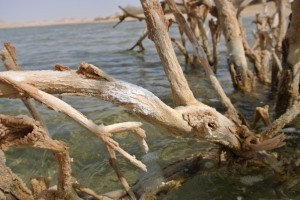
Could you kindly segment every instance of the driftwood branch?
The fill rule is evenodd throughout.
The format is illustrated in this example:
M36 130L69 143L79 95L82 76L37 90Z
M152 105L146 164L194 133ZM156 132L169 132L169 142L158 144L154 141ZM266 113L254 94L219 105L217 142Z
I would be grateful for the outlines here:
M141 52L145 50L145 49L142 43L144 39L148 36L149 33L147 29L146 28L143 34L138 40L129 50L134 50L135 47L139 46L140 48L139 52Z
M166 74L170 83L174 105L177 106L182 106L191 105L197 103L197 101L194 96L188 85L174 51L171 40L168 34L168 27L169 25L164 16L163 10L158 2L154 1L149 1L141 1L144 11L146 17L147 27L149 33L149 37L154 43L156 47L157 51L162 63Z
M59 176L58 185L57 196L61 198L67 198L72 196L71 158L69 156L68 151L66 146L63 142L51 139L48 134L39 123L25 116L19 116L15 118L3 115L0 115L0 123L2 132L0 145L2 149L6 151L11 147L21 147L19 146L28 147L35 147L49 150L55 153L56 160L59 166Z
M300 112L299 95L299 74L300 70L298 44L298 39L293 31L291 37L295 42L286 47L290 50L290 54L284 57L293 68L290 74L294 79L289 90L297 94L292 100L294 105L273 123L269 120L268 107L257 108L254 126L261 118L267 127L261 134L255 134L243 123L240 115L224 92L211 67L210 49L204 23L208 12L217 17L216 7L218 11L218 23L211 21L211 31L213 38L215 72L217 60L217 50L222 26L229 52L231 73L233 81L236 87L245 91L251 91L253 78L245 63L244 52L263 73L270 62L273 37L278 34L277 41L283 41L283 33L284 21L277 32L270 28L271 23L265 13L263 20L258 17L257 22L262 27L267 27L267 30L258 30L258 44L255 49L251 49L246 39L242 25L237 23L241 12L252 0L244 0L239 6L238 14L233 8L230 1L215 0L216 5L207 0L195 1L183 1L187 13L190 27L177 8L173 0L167 0L161 4L164 8L167 2L179 25L183 46L175 39L171 40L168 33L171 22L166 20L160 4L155 0L141 0L146 17L133 16L121 7L124 13L118 24L128 17L134 17L140 20L146 19L147 29L132 49L139 45L143 51L142 41L148 36L154 43L171 86L174 108L167 105L149 91L137 86L113 78L93 65L82 63L77 71L72 71L68 67L60 65L55 66L57 71L0 72L0 98L23 98L26 105L28 98L32 98L54 110L66 114L94 134L104 142L108 151L111 166L115 171L124 189L112 193L100 195L89 189L75 183L71 176L71 162L66 145L62 142L51 139L39 122L33 120L23 116L11 117L0 115L0 148L6 150L11 147L26 146L47 149L54 153L59 166L59 177L57 189L50 190L48 180L36 178L32 179L33 189L33 194L6 167L0 152L0 199L13 196L20 199L47 198L53 197L63 199L73 199L73 188L79 193L88 194L93 199L150 198L150 193L159 194L176 187L184 182L198 170L205 165L201 156L197 155L190 159L183 160L163 169L163 183L159 184L154 190L148 191L140 181L131 187L123 175L117 161L116 152L120 153L135 165L145 171L147 166L121 148L112 138L116 134L128 132L134 135L143 152L147 152L149 148L145 140L146 135L141 122L128 122L109 125L97 125L72 107L51 94L77 95L94 97L123 106L142 118L154 125L165 129L174 136L185 137L212 142L220 145L227 151L244 160L253 160L264 151L275 149L284 145L285 134L278 134L284 126L295 118ZM227 110L226 116L206 105L197 101L188 85L175 54L171 41L175 42L187 58L192 60L185 49L184 32L192 44L196 55L193 60L201 63ZM5 44L5 48L0 53L0 57L9 68L19 70L15 48L9 44ZM298 32L296 16L290 25ZM273 53L273 57L279 64L281 56ZM282 1L278 0L281 4L281 21L284 13ZM284 61L282 67L277 63L279 71L285 71ZM180 170L182 167L190 172ZM141 181L146 179L150 177L142 177ZM281 47L276 46L278 52ZM15 192L10 189L16 187ZM34 118L40 118L33 114Z
M23 70L22 67L18 65L17 52L16 48L9 42L5 42L4 44L4 48L1 51L1 58L7 70L14 71L21 71ZM49 132L45 123L37 109L35 105L33 100L29 98L23 98L22 100L25 105L28 109L35 120L39 121L44 128L46 132Z
M300 101L298 101L288 109L287 109L285 113L283 114L277 119L273 122L271 126L261 133L265 138L270 138L272 137L282 129L285 125L289 123L293 120L299 115L300 111Z
M191 55L189 55L187 50L186 49L179 41L174 38L171 38L171 41L175 43L177 47L180 51L185 57L186 64L190 63L193 67L195 67L199 65L200 65L200 63L195 56Z
M291 19L287 35L283 42L282 48L284 51L282 54L282 64L283 70L280 76L278 87L278 92L276 106L276 110L277 114L281 114L289 107L297 101L299 97L299 84L300 60L300 52L299 54L300 38L299 34L300 26L299 27L300 19L300 15L299 13L300 5L299 1L295 1L292 5L293 12L291 16Z
M239 89L243 91L251 91L253 88L253 76L252 72L248 70L248 67L246 59L242 41L241 32L238 21L236 17L236 11L234 7L230 1L224 0L214 0L218 11L218 19L220 20L223 32L225 38L228 51L228 58L231 76L235 88Z
M132 200L136 200L135 194L133 192L127 181L124 177L119 168L119 167L115 153L116 152L112 149L107 145L106 145L110 158L110 164L114 170L119 180L128 194Z
M145 20L145 17L143 17L133 14L129 12L125 9L123 7L119 6L119 7L123 12L124 14L120 16L119 17L119 22L112 27L114 28L116 27L121 23L128 17L134 18L140 21Z
M34 71L30 72L0 72L0 79L10 79L28 85L33 85L43 91L53 94L69 94L81 96L92 96L124 106L135 112L135 113L151 123L164 128L176 136L195 138L211 140L216 142L220 142L230 146L235 149L239 149L240 145L236 137L227 128L231 126L234 126L230 120L210 107L201 104L201 107L195 106L185 107L180 107L176 109L172 109L161 101L152 93L142 88L122 81L116 80L111 82L102 80L88 79L85 78L73 71L65 71L61 72L57 71ZM220 129L213 131L212 135L203 133L199 133L190 126L187 121L183 119L182 114L195 109L201 111L211 113L212 115L216 115L216 118L221 125ZM19 92L13 87L6 84L0 84L0 97L20 97ZM58 81L56 80L64 80L64 82ZM210 137L215 134L218 134L213 137ZM226 130L221 131L224 127Z
M209 20L209 26L211 34L212 41L213 45L213 69L214 73L217 73L218 65L218 49L220 41L221 33L221 29L219 21L215 21L213 18Z
M36 88L27 84L19 83L11 79L7 78L1 78L1 81L7 84L11 85L20 92L25 94L27 96L31 97L58 112L61 112L67 115L96 135L98 137L111 148L116 151L120 153L131 162L138 167L146 171L146 166L142 163L129 154L121 148L119 146L115 141L108 137L109 133L105 132L102 126L97 125L79 112L63 101Z
M211 66L210 66L204 51L202 47L199 44L195 36L189 27L183 16L177 8L176 5L173 0L166 0L169 5L177 21L177 22L182 28L185 33L191 42L192 44L197 57L200 61L207 75L210 79L222 102L226 107L231 116L237 122L241 121L239 119L238 112L234 107L230 100L225 93L220 84L213 71L212 70Z
M256 127L256 126L260 119L262 119L263 122L266 127L270 126L271 125L271 121L269 115L269 106L267 105L263 107L257 107L255 111L253 126L255 129Z
M33 196L32 193L26 186L21 179L16 176L11 170L11 169L6 166L6 159L4 154L2 150L0 150L0 199L16 199L14 198L20 199L24 199L33 200ZM2 138L2 133L0 137Z

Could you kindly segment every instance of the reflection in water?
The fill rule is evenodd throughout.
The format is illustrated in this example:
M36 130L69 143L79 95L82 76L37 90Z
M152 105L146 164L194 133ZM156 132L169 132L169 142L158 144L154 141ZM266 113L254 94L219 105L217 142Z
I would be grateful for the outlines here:
M113 77L141 86L151 91L166 103L172 105L169 83L164 73L153 43L149 40L145 40L144 45L146 50L143 54L125 50L132 46L141 35L145 26L144 22L125 22L114 30L111 23L95 24L86 24L8 29L0 29L0 42L10 41L18 48L19 64L27 70L53 69L56 63L67 65L74 69L82 62L87 62L98 66ZM132 185L140 175L146 190L152 191L162 179L161 168L171 162L180 158L209 147L208 143L191 140L174 138L164 131L149 124L134 116L131 112L107 102L101 101L95 98L73 97L63 97L63 100L70 104L98 124L102 123L107 125L119 122L132 121L142 121L147 134L147 140L151 153L143 156L131 134L119 134L114 137L126 151L144 161L148 166L149 171L144 174L119 155L120 166L124 175ZM108 192L121 187L116 176L109 165L107 153L103 144L91 134L64 115L57 113L38 104L38 108L41 112L53 137L66 142L70 148L70 155L74 158L73 173L82 184L92 188L99 193ZM248 200L252 197L272 199L276 198L273 185L277 182L265 177L263 172L249 172L242 174L231 174L225 169L219 169L212 172L199 174L185 184L179 189L170 194L166 199L236 199L240 196ZM54 181L57 174L57 168L52 154L46 151L37 149L11 149L7 154L7 161L10 167L26 181L32 176L50 176ZM256 93L248 94L234 92L226 61L226 47L221 40L218 77L225 91L246 118L250 119L256 106L262 106L267 103L273 106L268 97L268 87L260 85L256 85ZM186 71L187 80L196 98L214 107L223 112L224 108L221 104L209 81L205 76L202 69ZM0 113L14 115L29 113L19 100L0 99ZM171 37L178 37L177 30L175 26L171 28ZM240 180L247 181L252 180L253 185L242 184ZM184 57L180 55L179 60L184 67ZM250 19L246 24L247 29L251 24ZM0 69L4 71L4 66L0 62ZM291 184L287 184L287 188L296 187Z

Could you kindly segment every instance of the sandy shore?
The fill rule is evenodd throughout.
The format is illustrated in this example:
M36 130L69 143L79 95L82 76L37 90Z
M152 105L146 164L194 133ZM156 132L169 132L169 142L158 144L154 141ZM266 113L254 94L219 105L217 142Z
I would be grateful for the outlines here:
M77 24L91 23L108 22L117 22L118 20L118 18L112 18L100 20L96 20L93 18L85 18L83 19L76 20L74 19L67 19L56 21L42 21L26 22L8 23L1 21L0 22L0 29L9 28L28 27L45 26L58 25Z
M113 22L117 23L119 20L118 15L114 15L104 18L86 18L77 20L73 19L65 19L57 21L42 21L15 23L7 23L3 21L0 21L0 29L9 28L26 27L43 26L60 25L73 24L94 23L102 23ZM255 4L257 5L252 5L247 7L242 13L243 18L244 17L254 17L256 13L261 13L263 10L263 6L260 4ZM274 2L269 2L267 3L268 7L268 13L270 14L274 13L276 9L275 4ZM135 20L137 19L129 18L131 17L125 19L125 21L130 21Z

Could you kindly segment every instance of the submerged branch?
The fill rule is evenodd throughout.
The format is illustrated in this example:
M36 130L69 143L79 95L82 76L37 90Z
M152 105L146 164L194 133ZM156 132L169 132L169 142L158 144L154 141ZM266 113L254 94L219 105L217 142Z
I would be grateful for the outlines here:
M145 50L145 49L142 43L144 39L148 36L149 33L147 29L146 28L143 34L138 40L129 50L134 50L135 47L139 46L140 48L139 52L141 52Z

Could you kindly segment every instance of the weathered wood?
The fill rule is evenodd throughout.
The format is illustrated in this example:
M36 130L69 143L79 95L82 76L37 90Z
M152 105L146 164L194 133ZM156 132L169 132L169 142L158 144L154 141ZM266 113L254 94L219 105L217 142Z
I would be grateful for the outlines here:
M144 45L143 47L142 41L147 37L149 32L148 31L146 28L145 29L142 36L138 39L138 41L128 50L132 50L136 47L139 46L140 48L139 52L141 52L145 50Z
M214 0L218 11L218 20L220 20L223 32L226 42L228 52L228 56L229 66L230 71L234 87L240 90L245 91L251 91L253 88L253 76L252 72L248 70L248 68L242 41L241 32L238 21L236 17L236 11L234 7L230 1L224 0Z
M299 11L300 7L300 1L294 1L292 5L292 15L291 20L286 38L283 43L283 50L282 63L283 71L280 80L278 90L277 100L275 109L278 115L284 113L286 109L292 105L298 100L299 96L299 90L300 68L300 33L299 35L300 29L300 15Z
M33 196L31 192L26 186L21 179L16 176L9 168L5 165L6 160L5 156L2 150L0 150L0 199L23 199L34 200Z
M269 76L269 62L271 57L269 51L270 47L268 48L261 46L260 50L254 51L250 46L248 42L246 37L246 33L244 27L243 27L241 22L239 22L242 36L242 40L245 52L245 54L253 64L255 70L259 81L264 84L268 84L271 83Z
M31 97L58 112L61 112L65 114L93 133L111 148L116 151L120 153L131 162L138 167L147 172L145 165L129 154L120 147L117 142L108 137L109 133L105 132L104 126L98 126L92 121L86 118L85 116L63 101L32 86L23 83L19 83L11 79L7 78L2 78L1 81L12 86L22 93L30 97Z
M198 102L197 101L194 96L188 85L187 81L185 78L180 65L178 61L174 50L172 44L171 40L168 34L168 23L165 18L163 11L160 5L157 1L145 0L141 0L144 11L145 17L146 15L147 28L149 32L149 37L154 43L156 47L158 54L160 58L171 87L173 100L175 106L181 106L192 105Z
M277 133L286 125L296 118L299 115L300 111L300 101L299 101L294 104L288 109L287 109L285 113L283 114L270 125L272 126L269 127L260 134L266 138L270 138L274 136Z
M0 143L1 149L6 151L11 147L35 147L45 149L54 152L59 166L59 177L58 182L57 197L64 199L68 199L72 196L72 192L71 159L69 156L68 151L66 146L63 142L51 139L46 131L41 126L39 122L35 121L28 117L24 116L10 117L11 116L0 115L0 124L2 133L0 137ZM10 185L10 190L14 190L14 186Z
M7 78L20 83L25 83L29 85L33 85L41 90L42 90L51 94L69 94L81 96L92 96L124 106L128 108L146 120L153 124L164 128L176 136L187 137L201 139L206 139L210 141L220 143L234 149L240 149L240 143L234 134L229 129L229 127L235 127L234 123L214 109L202 104L193 106L179 107L177 109L173 109L166 105L152 93L142 88L122 81L116 80L111 82L102 80L88 79L77 74L73 71L65 71L61 72L57 71L30 71L26 72L0 72L0 79ZM209 132L198 131L189 125L187 121L183 119L183 114L196 110L208 114L203 116L205 118L211 115L216 119L216 123L220 125L217 129L212 129L208 127ZM20 97L19 93L14 87L2 83L0 86L0 97ZM208 126L209 121L202 121L204 127Z
M193 46L195 54L203 67L206 73L206 74L210 79L213 86L220 98L222 103L225 105L228 110L229 115L231 119L232 119L237 123L241 122L240 121L238 112L235 108L231 102L232 101L228 98L219 82L208 61L205 53L203 49L197 40L191 29L188 25L186 21L180 12L177 8L176 5L173 0L166 0L169 5L175 17L177 22L181 27L189 39Z
M119 8L123 11L123 15L119 16L119 22L118 22L112 27L114 28L116 27L121 23L128 17L134 18L140 21L145 20L145 17L136 15L129 12L125 9L123 7L119 6Z
M215 21L213 18L209 20L209 26L211 34L212 41L213 47L213 69L214 73L217 73L218 65L218 49L220 41L221 34L221 30L220 26L219 21Z
M7 70L16 71L21 71L23 70L21 66L19 65L18 64L17 51L15 47L9 42L5 42L4 44L4 48L1 50L0 54L2 54L1 58ZM49 132L45 123L42 117L38 111L33 100L29 98L23 98L22 100L25 105L30 112L34 119L35 119L40 122L46 131L47 132Z

